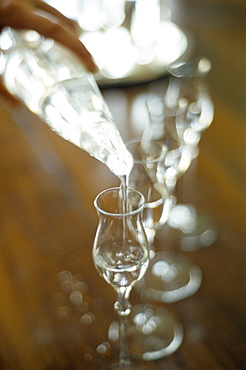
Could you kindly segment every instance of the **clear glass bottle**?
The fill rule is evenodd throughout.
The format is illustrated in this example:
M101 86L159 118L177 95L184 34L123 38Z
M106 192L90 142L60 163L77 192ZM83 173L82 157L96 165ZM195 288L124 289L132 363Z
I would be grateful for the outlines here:
M83 66L73 53L52 40L44 38L33 31L15 31L7 27L1 34L0 45L2 52L1 58L4 82L7 88L13 95L18 97L26 106L44 121L56 132L65 139L80 147L99 160L107 165L116 176L121 177L130 173L133 161L131 155L127 150L115 125L111 114L94 78Z

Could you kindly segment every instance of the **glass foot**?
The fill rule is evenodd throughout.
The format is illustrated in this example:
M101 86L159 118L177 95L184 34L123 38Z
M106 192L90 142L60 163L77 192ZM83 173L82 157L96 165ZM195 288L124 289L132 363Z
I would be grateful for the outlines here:
M208 217L204 215L198 214L196 210L193 206L189 205L177 204L170 212L168 223L175 231L180 243L181 248L185 251L192 251L204 248L210 246L214 243L218 236L218 231L211 221Z
M149 370L146 367L139 364L132 364L132 363L124 365L120 365L119 363L115 363L110 366L110 369L117 370L134 370L132 369L137 370Z
M185 256L164 252L157 252L151 261L149 267L144 277L135 286L135 287L139 294L142 294L144 299L152 300L167 303L172 303L193 295L200 287L202 280L202 273L200 268L192 264L190 260Z
M128 346L132 358L147 361L158 360L171 354L177 350L181 344L183 339L183 327L169 311L163 307L160 307L156 309L149 304L140 304L132 307L132 311L129 317L127 332Z

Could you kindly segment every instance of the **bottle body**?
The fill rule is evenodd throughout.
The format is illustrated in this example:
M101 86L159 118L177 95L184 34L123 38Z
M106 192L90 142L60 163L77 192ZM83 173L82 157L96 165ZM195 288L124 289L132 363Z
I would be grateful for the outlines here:
M56 132L65 139L78 146L108 166L116 176L122 176L130 172L132 165L132 158L126 149L121 137L115 125L111 114L92 75L88 73L77 58L52 40L40 37L33 42L28 41L26 35L8 29L8 36L12 41L12 46L5 52L5 66L3 76L5 85L12 94L16 96L32 111L44 121Z

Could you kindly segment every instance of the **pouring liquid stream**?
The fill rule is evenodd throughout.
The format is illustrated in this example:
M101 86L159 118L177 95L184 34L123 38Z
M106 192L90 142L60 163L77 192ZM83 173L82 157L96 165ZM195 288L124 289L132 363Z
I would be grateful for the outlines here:
M128 194L127 196L128 191L129 175L125 175L127 174L124 175L119 177L120 179L121 184L120 184L122 195L122 205L123 223L123 249L125 252L127 243L126 237L127 239L127 234L126 232L127 228L126 226L127 220L128 204Z

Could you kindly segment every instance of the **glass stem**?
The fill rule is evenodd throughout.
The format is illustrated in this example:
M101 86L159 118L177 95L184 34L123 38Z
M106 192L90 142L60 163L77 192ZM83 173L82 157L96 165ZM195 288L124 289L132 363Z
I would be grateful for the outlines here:
M121 369L130 370L130 365L131 367L129 356L128 348L126 338L126 317L124 316L120 316L120 329L119 333L120 349L119 364L119 368Z
M130 370L131 365L130 361L128 348L127 343L126 327L127 323L126 317L130 314L131 310L131 305L129 301L129 297L131 289L131 287L124 287L117 289L117 300L114 305L114 309L116 310L120 317L119 338L120 355L119 360L119 368L121 369L125 369Z

